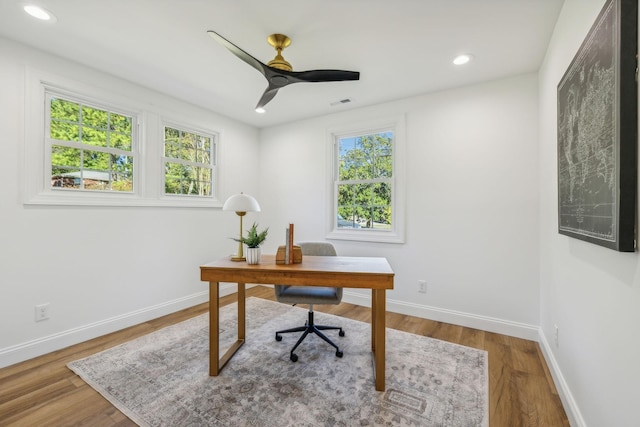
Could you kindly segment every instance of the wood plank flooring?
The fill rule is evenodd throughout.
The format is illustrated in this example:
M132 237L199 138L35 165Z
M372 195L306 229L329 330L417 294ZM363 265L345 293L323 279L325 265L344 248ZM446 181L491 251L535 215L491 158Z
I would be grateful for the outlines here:
M130 420L66 367L67 363L206 312L209 305L203 304L48 354L0 370L0 426L136 426ZM490 423L491 427L568 427L569 423L538 344L535 342L429 320L387 312L387 327L486 350L489 356L489 401ZM366 322L371 320L370 308L345 303L335 306L315 306L316 310ZM247 295L274 300L273 288L257 286L247 290ZM235 294L222 298L222 306L235 301Z

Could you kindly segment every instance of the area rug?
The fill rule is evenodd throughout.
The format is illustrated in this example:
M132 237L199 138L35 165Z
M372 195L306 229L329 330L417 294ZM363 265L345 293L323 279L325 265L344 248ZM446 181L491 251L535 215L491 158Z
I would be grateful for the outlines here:
M208 376L208 314L202 315L155 332L86 358L68 363L71 369L138 425L145 426L454 426L476 427L488 426L488 402L487 355L484 351L387 328L386 375L386 391L375 391L370 342L370 324L316 312L316 323L343 326L346 336L340 338L334 330L327 332L340 346L345 356L337 358L334 349L314 335L309 336L296 351L300 359L296 363L289 361L289 353L299 334L285 334L280 342L275 341L275 330L302 325L307 317L307 309L251 297L247 299L247 341L217 377ZM221 354L236 337L237 305L221 307Z

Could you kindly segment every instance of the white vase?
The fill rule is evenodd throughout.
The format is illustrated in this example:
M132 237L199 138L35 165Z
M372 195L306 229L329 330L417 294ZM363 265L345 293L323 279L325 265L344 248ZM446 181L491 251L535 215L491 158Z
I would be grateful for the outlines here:
M261 254L260 247L255 247L257 248L247 248L246 253L246 260L247 264L259 264L260 262Z

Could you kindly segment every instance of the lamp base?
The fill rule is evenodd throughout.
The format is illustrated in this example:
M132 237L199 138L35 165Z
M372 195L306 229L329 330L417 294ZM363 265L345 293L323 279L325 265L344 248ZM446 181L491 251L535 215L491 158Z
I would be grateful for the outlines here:
M238 261L236 262L242 261L246 261L246 257L231 256L231 261Z

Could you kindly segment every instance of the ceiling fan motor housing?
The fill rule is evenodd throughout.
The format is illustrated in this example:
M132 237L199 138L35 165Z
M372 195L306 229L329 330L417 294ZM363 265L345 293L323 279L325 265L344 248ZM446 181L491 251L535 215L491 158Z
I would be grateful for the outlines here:
M281 34L276 33L267 37L267 42L277 50L277 54L273 60L269 61L267 65L274 68L286 71L293 71L291 64L283 58L282 54L282 50L287 47L291 44L291 40L288 36Z

